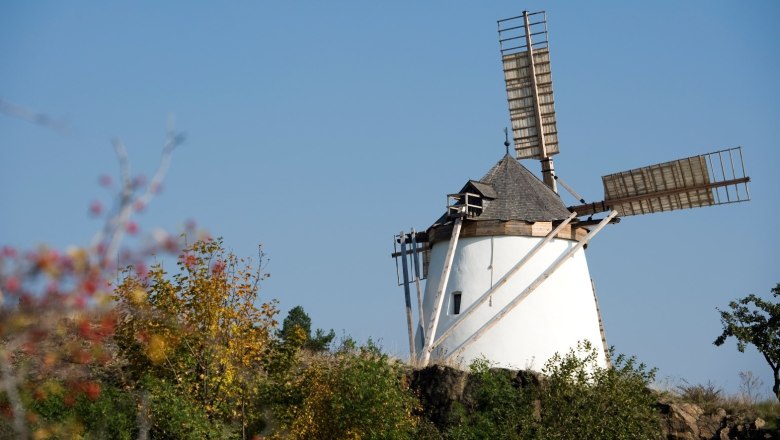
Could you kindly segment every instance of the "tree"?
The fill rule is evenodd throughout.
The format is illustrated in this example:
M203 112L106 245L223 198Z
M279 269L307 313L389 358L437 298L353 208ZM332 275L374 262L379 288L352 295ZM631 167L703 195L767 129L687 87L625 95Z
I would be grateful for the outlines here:
M729 303L730 312L717 309L720 314L724 332L713 342L717 346L722 346L729 337L736 338L738 351L743 352L748 344L752 344L763 356L773 371L774 381L772 389L776 397L780 400L780 282L771 291L773 296L777 301L766 300L754 294L749 295L743 298Z
M286 343L296 347L301 347L315 351L322 351L327 350L330 344L335 337L335 332L331 329L327 334L321 329L317 329L314 336L311 335L311 319L301 306L296 306L289 311L287 316L283 321L281 329L278 332L278 336Z
M263 371L262 364L270 346L272 328L276 326L274 318L277 312L275 301L259 304L259 283L265 276L259 266L256 271L247 263L223 249L221 240L197 242L185 250L178 263L179 272L169 278L160 265L153 267L146 278L127 272L115 291L119 314L115 338L121 354L126 361L127 385L141 391L150 377L154 383L173 384L178 395L191 401L213 421L241 422L242 428L248 425L246 405L254 400L258 391L257 382ZM183 437L181 432L173 437Z

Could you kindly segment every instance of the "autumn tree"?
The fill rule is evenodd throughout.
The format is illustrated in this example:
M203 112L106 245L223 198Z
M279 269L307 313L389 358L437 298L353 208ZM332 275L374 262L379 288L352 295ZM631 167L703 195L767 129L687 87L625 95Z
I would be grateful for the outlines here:
M729 337L734 337L737 342L737 349L743 353L748 344L753 345L761 353L773 372L774 383L772 389L776 397L780 400L780 282L771 291L775 301L765 299L753 294L729 303L730 311L717 309L720 314L723 332L713 343L717 346L722 346Z
M246 405L255 399L263 357L268 350L277 309L274 301L259 304L259 284L267 275L262 272L263 253L257 268L223 249L221 240L197 242L185 250L178 262L178 272L170 275L159 265L153 267L146 278L128 271L115 291L119 317L115 338L121 354L127 361L126 369L129 385L141 389L144 381L155 379L165 389L172 387L178 394L192 400L214 421L241 421L242 427L247 425Z

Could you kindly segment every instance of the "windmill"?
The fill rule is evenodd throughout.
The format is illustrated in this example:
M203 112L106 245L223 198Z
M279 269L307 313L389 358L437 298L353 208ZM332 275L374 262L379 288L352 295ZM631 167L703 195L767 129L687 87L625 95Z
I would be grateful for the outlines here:
M556 174L552 157L560 152L554 104L546 13L541 11L498 21L498 33L514 144L515 156L509 155L509 141L504 142L508 152L479 180L468 180L458 192L448 195L444 214L424 232L402 232L394 237L394 253L399 285L404 287L411 363L424 366L431 362L466 363L483 356L499 366L515 368L537 368L557 352L565 352L582 340L589 340L600 352L601 364L608 364L606 338L583 248L608 224L619 222L621 217L747 201L749 177L745 173L741 146L615 173L602 177L604 196L601 201L588 203ZM558 193L559 182L580 204L566 207ZM541 180L518 161L537 160L541 163ZM416 321L411 298L411 285L416 287ZM607 213L600 219L593 218L600 213ZM424 293L420 281L426 280Z

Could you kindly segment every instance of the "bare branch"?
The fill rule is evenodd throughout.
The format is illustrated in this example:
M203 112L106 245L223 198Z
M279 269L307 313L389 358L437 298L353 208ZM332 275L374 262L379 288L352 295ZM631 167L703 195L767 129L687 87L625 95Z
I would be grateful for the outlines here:
M49 128L62 134L67 134L70 130L68 126L64 121L55 119L43 113L38 113L26 108L4 100L0 98L0 113L13 117L24 120L31 123Z
M103 246L100 263L103 267L118 261L119 247L125 235L127 226L136 204L147 206L159 190L170 166L171 158L174 149L184 141L184 136L169 128L162 151L160 161L152 179L140 195L134 196L134 189L130 174L130 167L127 152L123 143L118 139L113 142L114 149L119 162L121 181L121 188L114 214L107 220L104 228L96 234L92 241L93 246Z

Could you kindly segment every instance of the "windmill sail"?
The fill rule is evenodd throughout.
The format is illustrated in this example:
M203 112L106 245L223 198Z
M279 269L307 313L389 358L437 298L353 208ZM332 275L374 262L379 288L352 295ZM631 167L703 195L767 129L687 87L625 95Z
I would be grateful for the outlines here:
M559 152L547 32L546 15L543 11L498 21L499 40L516 154L518 159L545 159Z
M612 174L602 177L604 188L604 201L600 202L569 207L580 215L588 215L613 209L621 216L635 215L748 201L750 197L747 183L751 180L745 173L741 147L706 154L648 166Z

